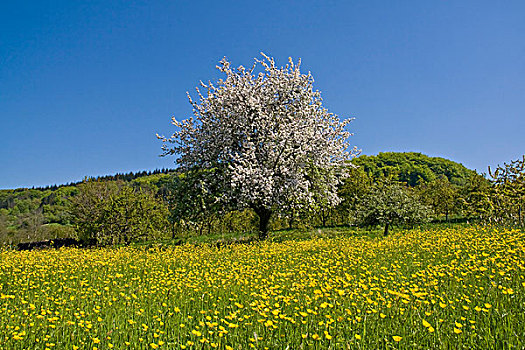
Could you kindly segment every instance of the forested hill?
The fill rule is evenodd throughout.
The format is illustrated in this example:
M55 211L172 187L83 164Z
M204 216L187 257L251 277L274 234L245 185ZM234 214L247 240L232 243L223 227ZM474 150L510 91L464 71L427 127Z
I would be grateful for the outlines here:
M430 157L420 153L410 152L386 152L371 156L363 155L352 160L352 163L363 168L368 175L377 178L383 176L393 176L399 181L404 182L411 186L415 186L420 182L430 182L442 175L446 176L451 183L458 185L462 185L468 177L476 173L461 164L444 158L436 157Z
M80 181L72 183L42 187L7 189L0 189L0 225L1 223L1 215L13 214L18 215L38 208L42 209L46 206L52 206L56 205L63 200L67 201L72 196L76 195L77 191L76 187L86 181ZM130 183L136 187L143 187L157 191L162 184L176 170L168 169L158 169L151 171L147 171L124 173L118 173L114 175L107 175L95 177L86 177L88 180L100 182L114 182L119 181L125 183Z
M175 169L163 168L161 169L156 169L152 171L141 171L137 172L117 173L112 175L90 176L85 178L94 181L120 181L129 182L136 179L144 177L148 177L152 175L175 173ZM50 185L42 187L31 187L31 190L44 191L50 190L54 191L60 188L65 187L76 186L86 181L81 179L81 181L71 182L72 183ZM1 191L12 191L19 192L24 191L29 189L27 188L19 188L12 190L0 190Z
M78 185L84 182L33 188L4 189L0 191L0 245L5 242L36 241L44 239L69 237L73 234L72 217L70 211L71 199L79 193ZM156 195L161 196L174 171L166 169L94 177L88 178L97 182L120 186L125 184L135 188L140 188Z

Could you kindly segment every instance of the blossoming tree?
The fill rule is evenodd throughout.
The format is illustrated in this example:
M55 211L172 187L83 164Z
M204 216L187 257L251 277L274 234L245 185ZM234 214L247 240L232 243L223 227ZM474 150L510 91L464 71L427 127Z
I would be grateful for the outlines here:
M250 70L244 67L232 68L230 62L224 58L216 68L226 76L215 83L201 83L201 89L197 88L198 101L187 95L194 110L194 117L180 121L171 118L178 130L169 138L157 135L163 142L163 155L175 155L177 163L186 171L206 171L205 184L214 191L216 201L234 209L252 208L259 217L259 235L262 240L267 237L269 221L273 212L286 207L308 206L320 198L334 206L339 202L336 189L341 177L345 176L346 161L357 152L355 148L350 149L347 140L351 134L345 129L350 119L343 120L323 107L320 92L313 89L313 75L300 73L300 61L295 65L291 58L285 67L277 67L273 59L263 54L263 60L256 59Z

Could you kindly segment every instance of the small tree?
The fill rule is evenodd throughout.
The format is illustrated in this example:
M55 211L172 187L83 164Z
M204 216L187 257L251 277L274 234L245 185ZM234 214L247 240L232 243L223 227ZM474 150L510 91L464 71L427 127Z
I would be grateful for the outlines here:
M493 205L491 200L493 191L493 189L490 182L482 175L475 173L469 177L459 191L459 198L458 200L463 213L468 218L473 218L480 221L486 221L490 219L493 211Z
M372 178L364 171L363 167L356 167L351 169L350 170L350 176L344 179L344 181L340 187L338 194L342 201L337 207L337 211L341 217L342 224L346 224L355 223L356 219L356 214L359 208L360 203L363 201L364 197L368 194L373 183Z
M446 176L442 175L430 182L422 184L418 186L423 202L431 207L437 216L444 214L445 216L445 220L448 222L450 214L455 212L458 202L458 188L451 184Z
M225 58L217 68L227 76L216 83L200 84L207 92L205 97L197 87L199 101L195 101L188 95L196 116L179 122L173 118L173 124L179 129L169 138L157 136L164 141L164 155L178 155L177 162L184 169L214 170L204 179L206 186L218 190L214 194L218 202L233 209L252 208L259 218L259 234L261 239L267 238L268 224L273 212L291 202L306 206L312 204L316 195L321 196L334 206L340 201L336 192L340 177L344 175L345 162L356 151L349 151L347 140L350 134L345 129L350 119L343 121L323 107L320 92L313 89L313 76L300 73L300 63L294 64L292 60L284 67L277 67L273 59L264 55L264 60L257 60L249 70L241 66L235 70ZM315 193L316 189L320 189L323 193ZM260 66L262 71L255 71Z
M421 203L412 191L398 183L388 179L376 183L361 204L358 213L358 219L360 223L367 226L380 225L384 225L384 236L388 236L389 227L393 225L406 224L413 225L427 221L429 216L429 209Z

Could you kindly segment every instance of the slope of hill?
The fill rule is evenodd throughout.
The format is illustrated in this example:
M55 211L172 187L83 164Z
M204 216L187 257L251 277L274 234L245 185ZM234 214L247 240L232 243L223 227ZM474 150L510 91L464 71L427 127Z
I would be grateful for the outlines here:
M77 194L77 186L83 182L74 183L36 188L24 188L0 190L0 243L17 243L21 241L31 241L55 238L61 238L71 236L74 231L70 211L71 198ZM146 171L102 176L89 178L96 181L121 181L137 187L146 188L156 193L160 190L166 180L174 171L169 169L160 169L162 170Z
M430 182L442 175L446 176L451 183L458 185L463 185L468 177L476 173L461 164L444 158L436 157L430 157L420 153L410 152L384 152L377 155L368 156L364 155L354 159L352 163L363 168L368 175L377 178L383 176L393 176L398 180L406 183L411 186L415 186L420 182Z

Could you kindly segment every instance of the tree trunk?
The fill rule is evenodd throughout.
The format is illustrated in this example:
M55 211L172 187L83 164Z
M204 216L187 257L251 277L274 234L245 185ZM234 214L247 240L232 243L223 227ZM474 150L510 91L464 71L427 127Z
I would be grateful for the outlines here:
M272 210L267 208L261 207L256 207L258 208L254 208L255 213L259 216L259 239L261 240L265 240L268 236L268 225L271 217L272 211Z
M295 216L295 211L292 210L291 213L290 217L288 221L289 230L290 229L294 228L293 227Z
M521 228L522 224L522 208L520 204L518 204L518 219L519 225Z
M385 225L384 234L384 236L387 236L388 234L389 229L389 225L388 221Z

